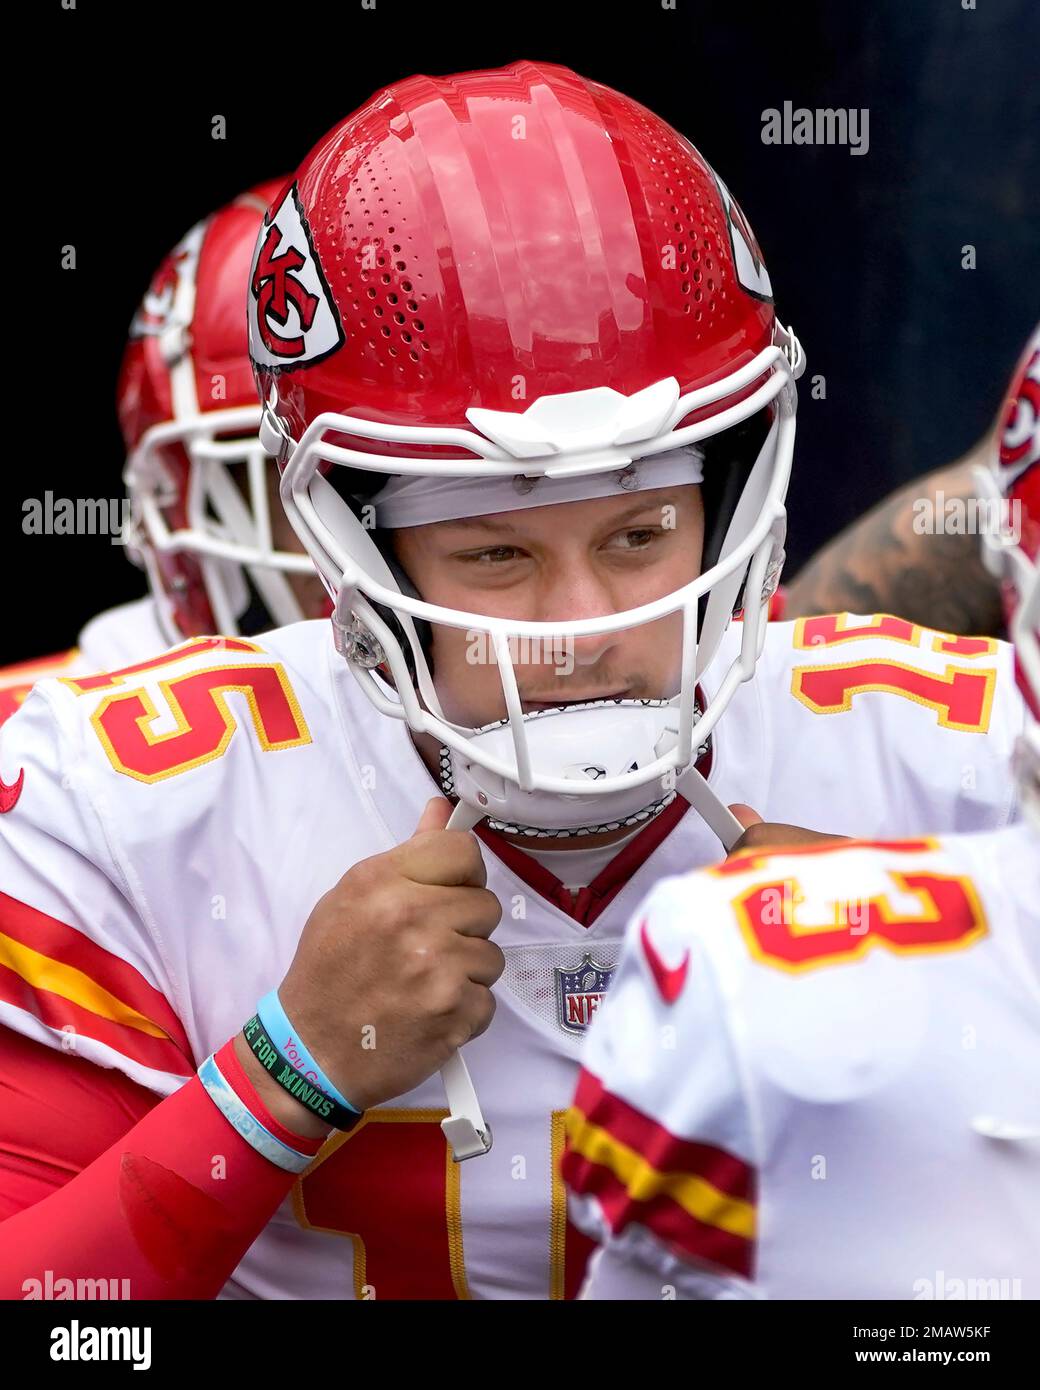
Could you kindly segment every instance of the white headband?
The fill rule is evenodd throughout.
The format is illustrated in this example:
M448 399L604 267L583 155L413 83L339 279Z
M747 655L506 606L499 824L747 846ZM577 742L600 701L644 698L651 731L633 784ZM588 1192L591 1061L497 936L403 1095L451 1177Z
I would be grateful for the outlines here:
M413 475L395 475L370 501L374 507L376 527L394 529L460 519L673 486L701 484L703 476L703 450L696 445L689 445L634 462L621 470L560 478L516 476L509 478L428 477Z

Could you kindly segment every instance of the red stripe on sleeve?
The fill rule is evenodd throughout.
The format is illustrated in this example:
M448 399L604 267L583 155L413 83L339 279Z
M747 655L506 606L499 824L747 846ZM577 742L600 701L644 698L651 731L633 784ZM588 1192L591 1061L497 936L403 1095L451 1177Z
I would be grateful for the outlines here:
M753 1202L755 1191L755 1173L753 1168L729 1152L716 1146L679 1138L645 1114L606 1090L598 1078L584 1069L580 1073L574 1104L591 1123L605 1130L620 1143L637 1152L657 1171L693 1174L703 1178L724 1193L736 1199Z
M58 994L31 986L18 974L0 963L0 1000L25 1011L50 1028L68 1031L70 1038L69 1052L75 1053L74 1039L78 1036L105 1044L124 1057L148 1068L181 1077L190 1076L196 1069L195 1063L170 1041L155 1037L126 1025L114 1023Z
M634 1200L623 1184L609 1168L591 1162L572 1150L566 1150L562 1162L562 1173L569 1187L577 1194L594 1196L614 1234L618 1234L633 1222L648 1229L668 1247L696 1260L708 1262L747 1278L753 1277L755 1247L753 1241L698 1220L667 1195L658 1195L647 1201Z
M163 993L147 981L135 966L90 939L86 934L0 891L0 931L34 951L81 972L96 984L164 1031L175 1050L190 1061L192 1051L184 1027ZM135 1040L147 1035L124 1024L107 1022L108 1029L118 1029L120 1036L135 1034ZM193 1061L186 1072L183 1066L164 1066L164 1070L186 1075L196 1069ZM94 1013L80 1009L91 1017L98 1017Z

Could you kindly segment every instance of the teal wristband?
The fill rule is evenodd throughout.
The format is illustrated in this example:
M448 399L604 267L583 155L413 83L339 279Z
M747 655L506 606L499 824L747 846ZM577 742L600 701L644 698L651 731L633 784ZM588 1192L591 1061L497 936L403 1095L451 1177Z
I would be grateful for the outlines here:
M310 1053L291 1024L282 1006L276 990L272 990L257 1005L257 1015L268 1037L283 1058L313 1086L324 1093L345 1109L355 1114L360 1113L330 1080Z
M251 1051L275 1082L313 1115L343 1132L353 1128L361 1117L361 1112L345 1107L318 1087L292 1065L271 1040L257 1014L244 1025L243 1035Z

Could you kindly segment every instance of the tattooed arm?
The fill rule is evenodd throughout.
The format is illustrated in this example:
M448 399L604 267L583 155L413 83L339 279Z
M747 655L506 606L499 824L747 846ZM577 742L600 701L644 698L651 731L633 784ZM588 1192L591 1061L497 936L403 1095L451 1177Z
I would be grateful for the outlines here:
M973 497L971 466L985 460L988 436L959 461L929 474L896 491L828 543L798 573L786 590L785 619L841 611L865 614L885 611L932 628L957 634L1002 636L1004 629L999 589L982 564L978 534L919 534L913 523L927 498L935 515L942 513L935 494L943 492L947 505L952 498L967 501Z

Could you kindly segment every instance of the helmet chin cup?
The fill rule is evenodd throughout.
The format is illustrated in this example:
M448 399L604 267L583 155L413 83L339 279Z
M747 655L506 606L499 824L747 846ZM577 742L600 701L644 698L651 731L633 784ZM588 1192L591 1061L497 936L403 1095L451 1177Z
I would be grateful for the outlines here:
M543 773L574 782L574 794L522 788L517 782L491 772L464 753L449 750L446 777L454 794L492 821L540 830L585 831L632 818L658 805L674 791L678 768L671 775L639 777L640 770L651 766L674 749L678 742L679 709L676 702L627 700L603 700L527 713L522 720L532 761ZM508 760L513 752L513 737L507 720L474 732L466 743L494 758ZM624 785L612 791L596 790L603 781L624 778Z

